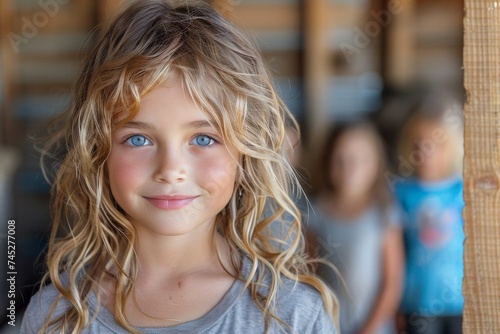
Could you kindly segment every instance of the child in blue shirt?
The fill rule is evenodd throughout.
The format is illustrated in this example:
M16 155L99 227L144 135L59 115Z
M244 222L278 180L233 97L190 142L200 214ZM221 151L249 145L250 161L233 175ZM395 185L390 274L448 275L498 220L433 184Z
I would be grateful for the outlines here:
M428 97L411 117L403 130L400 143L399 172L404 174L394 184L395 193L406 216L404 222L404 235L406 254L406 281L401 305L401 309L406 317L407 333L461 333L463 298L461 291L463 272L463 245L464 239L462 213L464 204L462 195L463 182L459 174L461 158L461 109L458 103L448 97L436 95Z

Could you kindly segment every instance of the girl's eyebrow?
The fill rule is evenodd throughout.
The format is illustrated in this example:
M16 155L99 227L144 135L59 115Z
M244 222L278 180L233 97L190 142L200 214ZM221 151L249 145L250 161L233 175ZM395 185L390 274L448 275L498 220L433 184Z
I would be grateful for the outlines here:
M129 128L142 129L147 129L152 130L155 128L153 124L149 122L130 121L123 125L123 127Z
M183 125L183 127L188 128L203 128L208 127L213 128L213 126L211 122L207 120L197 120L195 121L189 122Z
M155 128L156 127L152 124L154 123L146 122L135 121L131 121L122 126L128 128L143 129L154 130ZM203 128L208 127L213 128L213 126L210 121L206 120L195 120L197 121L188 122L181 126L184 128Z

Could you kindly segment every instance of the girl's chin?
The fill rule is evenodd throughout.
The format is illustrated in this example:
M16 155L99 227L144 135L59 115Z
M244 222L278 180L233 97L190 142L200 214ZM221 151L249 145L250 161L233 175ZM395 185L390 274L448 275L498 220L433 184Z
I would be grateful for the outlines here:
M342 198L349 199L359 199L364 198L369 191L368 188L366 191L360 190L359 186L355 185L353 185L348 188L344 190L340 190L339 194ZM357 191L352 191L352 189L357 189Z
M436 171L428 169L422 169L418 171L417 174L419 178L420 179L424 181L433 181L441 179L445 177L443 174L445 174L437 171Z

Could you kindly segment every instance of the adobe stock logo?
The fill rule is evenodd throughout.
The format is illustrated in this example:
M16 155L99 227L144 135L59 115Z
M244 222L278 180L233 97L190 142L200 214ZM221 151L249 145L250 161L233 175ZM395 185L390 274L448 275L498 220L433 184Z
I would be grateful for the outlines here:
M6 35L12 47L17 54L19 51L19 46L22 44L26 44L38 34L39 29L47 25L51 19L58 14L60 10L60 6L69 3L70 0L39 0L38 3L41 9L37 11L29 18L25 16L21 17L21 34L11 32Z

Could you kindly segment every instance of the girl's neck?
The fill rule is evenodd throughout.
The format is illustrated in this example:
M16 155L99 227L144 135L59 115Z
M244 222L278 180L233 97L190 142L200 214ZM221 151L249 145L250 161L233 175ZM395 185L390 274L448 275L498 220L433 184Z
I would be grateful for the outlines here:
M421 182L426 183L434 183L445 182L451 179L452 179L456 178L456 174L450 171L446 170L441 172L436 172L432 174L428 173L430 174L417 173L418 178Z
M134 280L133 287L125 303L125 313L127 318L133 326L148 327L159 327L170 326L189 321L199 318L215 307L231 287L239 269L231 266L229 247L223 237L214 231L214 224L205 224L211 227L204 229L203 225L197 230L185 235L173 236L161 236L138 229L135 251L138 262L137 276ZM101 291L103 305L112 313L116 312L115 304L116 280L106 280L96 285L95 289Z
M340 194L330 193L327 197L327 204L330 212L334 215L338 217L345 218L353 218L357 217L368 209L374 202L373 197L368 194L361 195L357 196L344 196Z
M138 276L155 277L161 279L173 279L217 268L221 269L221 261L224 268L229 269L230 260L229 249L226 242L219 234L214 231L214 224L205 224L205 226L200 226L198 231L193 231L187 235L173 236L161 236L139 232L136 245L136 253L139 265Z

